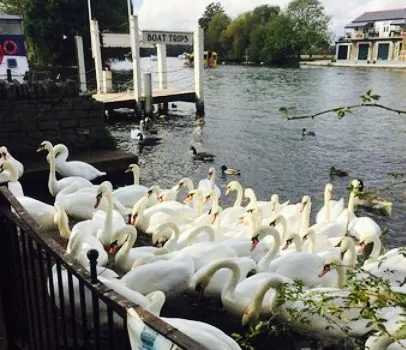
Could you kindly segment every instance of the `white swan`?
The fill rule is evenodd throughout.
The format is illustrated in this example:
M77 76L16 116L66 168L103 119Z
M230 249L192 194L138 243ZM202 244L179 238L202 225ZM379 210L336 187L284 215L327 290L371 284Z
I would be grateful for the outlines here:
M159 250L159 252L163 250L158 248L148 246L132 248L135 243L137 239L137 232L134 226L130 225L126 225L118 230L112 235L111 242L109 248L109 253L115 254L114 263L115 267L120 270L126 272L131 270L134 261L142 257L150 256Z
M13 157L5 146L1 146L0 149L0 163L2 163L6 161L11 161L15 166L17 170L18 174L17 180L22 176L24 171L24 167L22 163L17 160Z
M381 255L382 246L380 237L373 233L362 233L360 237L360 244L362 251L369 243L373 243L373 248L369 257L363 264L362 268L372 274L389 282L391 289L396 292L406 294L406 258L404 255L404 247L396 248L392 249Z
M202 238L198 237L199 235L206 236L204 241L215 242L215 232L211 226L205 225L190 228L180 232L179 226L171 222L168 222L161 225L153 232L152 237L152 242L155 246L158 243L164 248L170 251L174 251L179 250L195 242L202 242ZM162 246L162 242L165 240L164 234L167 229L169 229L172 233Z
M271 204L271 216L270 220L272 221L273 219L281 214L282 214L282 210L286 210L288 208L290 200L288 200L281 204L280 201L279 195L277 194L273 194L272 193L270 202ZM290 205L290 208L294 207L296 205Z
M134 177L134 182L132 185L121 187L113 191L113 196L118 200L126 207L132 209L135 203L143 197L147 195L148 191L148 187L139 184L139 168L137 164L130 164L128 168L125 172L132 172ZM157 203L156 195L149 196L149 201L146 207L149 207Z
M361 313L362 308L349 306L349 301L350 291L336 288L316 288L298 292L297 288L290 292L288 283L288 288L285 295L293 294L296 300L289 299L284 301L277 306L276 303L280 288L275 289L275 296L272 300L270 308L271 312L278 315L281 322L288 322L293 328L303 332L311 331L313 336L328 342L329 338L346 338L350 335L357 336L362 336L374 328L369 325L370 320L362 318ZM259 305L254 305L254 299L247 308L247 312L243 315L243 320L252 322L258 319L261 311ZM341 260L334 257L329 260L327 260L321 274L329 272L333 264L341 264ZM338 314L331 314L331 308L342 308L342 312ZM287 283L283 281L279 281L279 285Z
M255 209L258 207L261 211L262 215L262 219L267 219L271 218L273 205L270 201L258 201L255 193L253 189L251 188L246 188L244 192L245 199L250 201L249 202L246 208L247 209Z
M365 217L356 217L354 212L355 202L355 198L359 190L360 184L359 180L355 180L351 181L352 189L349 195L349 199L347 211L348 213L348 230L350 234L359 240L362 233L372 233L378 235L376 236L381 236L382 232L381 228L379 226L372 218L364 216Z
M69 151L66 145L62 144L58 144L53 147L55 156L55 169L62 177L79 176L88 180L91 181L101 176L105 176L107 172L102 172L90 164L82 161L66 161L69 156ZM51 156L52 155L48 154L46 158L49 164Z
M207 179L203 179L199 181L197 189L201 190L203 194L210 193L214 190L219 198L221 197L221 191L219 187L215 184L216 175L216 171L215 168L211 167L208 172Z
M55 166L55 159L53 145L48 141L43 141L37 151L38 152L45 150L50 154L50 168L48 184L48 188L51 195L56 196L62 189L70 184L75 181L79 181L82 187L89 187L93 184L88 180L82 177L78 176L74 176L66 177L60 180L56 181Z
M316 216L316 223L328 223L336 219L341 214L344 209L344 199L342 198L338 201L332 199L333 189L333 184L329 183L325 185L324 198L324 205L318 212Z
M212 296L220 297L222 291L224 286L228 279L230 279L232 272L229 268L221 268L217 269L219 261L231 261L238 265L240 273L238 279L238 284L245 279L249 273L256 272L256 266L255 261L248 257L239 257L237 258L229 258L218 260L206 265L195 272L190 282L189 289L191 291L195 291L197 282L203 278L202 276L207 275L210 270L215 266L216 271L210 278L209 284L205 286L204 291L204 295L208 296Z
M113 202L112 185L109 181L105 181L101 184L100 184L97 190L95 208L97 208L103 197L106 198L108 204L108 208L106 212L100 210L96 211L91 220L98 224L103 226L99 228L96 234L97 237L105 247L109 246L111 242L111 238L114 232L126 225L126 223L123 217L120 213L113 209Z
M148 190L148 192L152 191L153 192L151 193L156 195L157 201L159 203L161 203L165 201L176 201L179 187L176 185L170 189L163 189L161 188L157 185L152 185Z
M252 300L254 293L262 291L262 298L256 299L256 306L260 309L263 316L269 316L271 313L270 307L273 296L275 292L269 289L275 286L275 281L285 280L284 276L278 276L274 274L262 273L241 280L241 272L237 263L231 259L224 259L212 263L210 267L206 269L204 273L199 274L199 277L194 280L195 290L201 293L206 289L215 273L221 269L229 269L231 274L224 284L221 293L221 300L224 307L227 311L234 315L241 316L245 313L248 306Z
M0 164L0 183L4 183L8 182L8 189L12 192L15 197L20 197L24 196L24 193L23 188L21 184L18 180L18 173L16 165L12 162L8 160L1 163Z
M56 228L54 221L54 215L55 211L53 206L50 205L33 198L24 195L21 184L18 181L18 172L15 164L9 161L5 161L1 166L0 174L6 182L9 181L9 189L20 203L30 215L39 226L43 230L50 230Z
M221 220L223 225L236 224L239 218L246 210L246 208L242 206L243 196L243 189L241 185L238 181L232 181L228 183L228 184L225 190L225 197L232 191L236 191L237 193L236 199L233 206L225 209L220 213ZM217 201L218 203L218 198Z
M165 293L167 297L176 296L185 291L194 272L194 263L192 258L186 254L171 253L163 255L143 258L136 261L137 266L133 268L119 280L129 288L137 291L144 295L156 290L159 290Z
M301 249L301 240L299 234L292 234L292 238L288 238L287 243L289 243L289 240L294 240L298 251L293 251L293 252L281 255L273 259L271 254L264 256L258 264L258 271L271 272L285 276L293 280L301 280L306 286L311 287L323 286L326 287L340 287L344 284L345 278L345 273L342 266L338 267L334 272L327 275L319 276L320 272L325 264L325 260L331 256L324 257L300 251ZM278 239L276 239L274 243L278 244ZM338 257L331 254L332 257L336 258ZM272 252L278 251L274 248Z
M153 191L149 191L147 196L140 199L133 207L131 217L131 224L135 225L137 229L145 233L150 234L161 224L167 222L173 222L176 224L180 224L189 219L194 217L193 209L176 201L171 201L159 203L149 208L146 208L150 194L151 196Z

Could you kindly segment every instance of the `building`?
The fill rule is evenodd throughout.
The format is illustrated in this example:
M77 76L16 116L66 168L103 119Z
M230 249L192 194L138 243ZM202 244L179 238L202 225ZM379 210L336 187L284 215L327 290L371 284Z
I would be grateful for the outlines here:
M339 38L336 44L336 60L364 61L373 63L379 60L388 61L406 61L406 8L402 9L397 9L367 12L356 18L352 22L345 26L346 31L345 36Z
M0 13L0 80L7 79L7 70L11 74L11 78L22 82L25 74L29 69L26 53L23 25L23 19L21 16L4 14Z

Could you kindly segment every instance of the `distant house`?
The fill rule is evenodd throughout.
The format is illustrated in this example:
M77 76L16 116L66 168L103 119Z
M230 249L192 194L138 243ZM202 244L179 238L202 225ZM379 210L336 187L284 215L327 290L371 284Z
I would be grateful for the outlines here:
M367 12L358 17L345 26L346 33L344 37L340 37L336 43L336 60L351 60L353 61L360 60L372 62L380 60L389 60L406 61L406 8L402 9L397 9Z

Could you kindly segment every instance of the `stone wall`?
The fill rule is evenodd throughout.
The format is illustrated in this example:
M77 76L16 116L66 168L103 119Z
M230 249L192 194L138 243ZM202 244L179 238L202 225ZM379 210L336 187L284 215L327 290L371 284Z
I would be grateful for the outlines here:
M58 84L52 81L45 81L32 83L28 82L21 84L17 82L8 83L0 80L0 145L6 145L12 154L32 154L43 140L50 140L53 144L62 143L67 145L70 150L107 149L114 148L114 142L105 128L103 105L95 101L89 96L80 96L75 82L66 82Z

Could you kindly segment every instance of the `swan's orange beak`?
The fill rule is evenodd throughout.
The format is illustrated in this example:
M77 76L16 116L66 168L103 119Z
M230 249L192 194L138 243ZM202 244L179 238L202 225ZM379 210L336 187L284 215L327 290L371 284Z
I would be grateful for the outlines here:
M138 215L136 214L132 216L131 219L131 225L136 226L137 222Z
M276 203L272 203L271 210L271 211L275 211L276 205Z
M163 201L163 196L161 196L157 197L157 199L158 203L162 203Z
M188 194L184 201L184 204L187 204L189 202L193 199L193 196L190 194Z
M2 155L4 158L4 160L7 160L7 153L3 152Z
M227 196L230 192L230 188L227 187L225 190L225 196Z
M37 150L36 152L40 152L44 149L43 146L40 146ZM3 155L4 155L4 154L3 153Z
M330 271L330 265L326 264L328 265L324 265L323 267L323 271L322 269L321 273L317 276L322 277Z
M212 174L213 173L209 172L207 177L209 178L207 179L211 179Z
M110 244L108 251L109 254L115 255L119 247L118 246L117 242L114 242Z
M361 248L361 251L364 251L366 246L365 242L363 241L364 242L360 242L360 244L359 244Z
M301 203L300 212L303 212L304 208L305 210L306 203Z
M215 220L216 221L218 214L219 213L214 213L213 215L213 219L211 223L212 224L214 224Z
M206 196L203 202L204 205L207 204L207 203L210 199L211 198L210 195L208 196Z
M252 242L250 250L252 252L256 247L259 242L258 237L253 237L251 240Z

